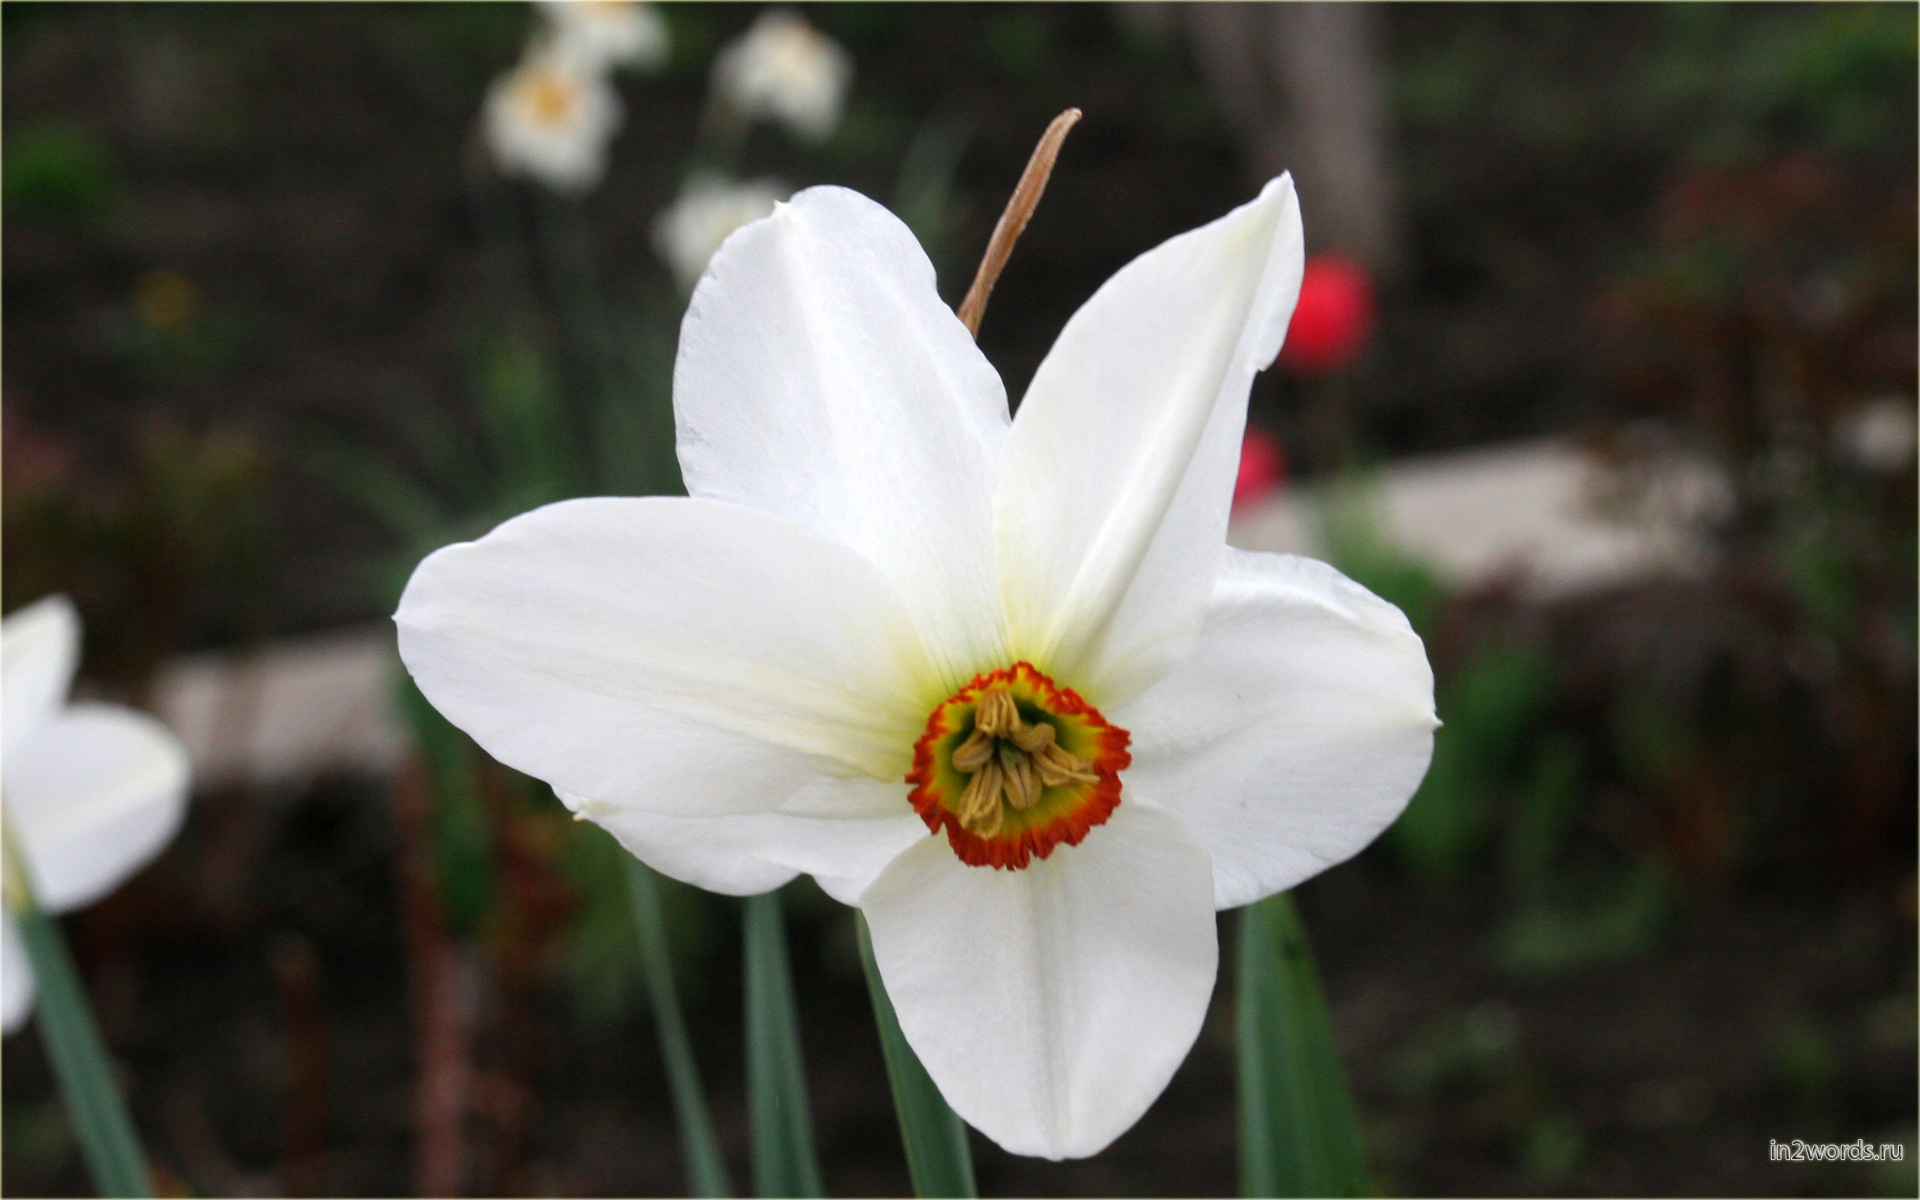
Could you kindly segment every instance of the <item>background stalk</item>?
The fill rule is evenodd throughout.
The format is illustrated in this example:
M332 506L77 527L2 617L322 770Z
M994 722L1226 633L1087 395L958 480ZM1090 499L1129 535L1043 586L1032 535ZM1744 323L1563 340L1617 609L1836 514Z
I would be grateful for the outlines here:
M1242 1195L1250 1197L1363 1196L1371 1191L1357 1116L1334 1041L1319 975L1291 893L1281 893L1241 910L1238 1008L1239 1030L1239 1101Z
M35 973L37 1022L94 1187L102 1197L150 1197L155 1193L144 1153L62 931L34 899L31 882L16 849L17 842L8 829L4 840L6 906L16 924Z
M748 1092L755 1191L761 1197L820 1197L825 1194L813 1139L780 897L778 890L747 898L745 905L745 970Z
M865 918L856 911L858 942L888 1071L903 1143L916 1196L923 1197L975 1197L977 1192L966 1126L949 1107L905 1038L877 967Z
M724 1197L734 1195L721 1154L674 985L669 944L660 899L658 878L653 870L629 855L625 864L646 987L667 1070L686 1168L688 1195L696 1197Z

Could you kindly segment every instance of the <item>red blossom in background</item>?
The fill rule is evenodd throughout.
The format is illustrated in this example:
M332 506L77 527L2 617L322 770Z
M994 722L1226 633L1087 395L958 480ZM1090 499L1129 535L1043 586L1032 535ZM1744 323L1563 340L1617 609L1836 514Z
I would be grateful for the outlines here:
M1298 302L1277 362L1296 374L1311 375L1328 373L1350 365L1366 346L1374 329L1375 309L1371 280L1362 266L1337 254L1322 254L1311 257L1305 262Z
M1286 476L1286 464L1282 445L1276 437L1257 426L1249 425L1245 432L1239 468L1231 506L1237 511L1249 505L1255 504L1284 489Z

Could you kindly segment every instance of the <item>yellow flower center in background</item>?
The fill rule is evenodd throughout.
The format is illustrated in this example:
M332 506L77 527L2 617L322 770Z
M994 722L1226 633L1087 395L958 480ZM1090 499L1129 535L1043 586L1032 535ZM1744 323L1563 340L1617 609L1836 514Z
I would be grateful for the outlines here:
M537 122L547 125L562 125L573 111L576 101L574 89L567 82L551 72L537 74L528 84L526 92L528 103Z
M1120 801L1119 772L1130 764L1128 732L1110 724L1071 689L1061 688L1027 662L979 676L935 709L916 745L910 799L931 830L945 828L956 855L970 865L1019 870L1035 857L1046 858L1059 843L1077 844L1091 828L1105 822Z

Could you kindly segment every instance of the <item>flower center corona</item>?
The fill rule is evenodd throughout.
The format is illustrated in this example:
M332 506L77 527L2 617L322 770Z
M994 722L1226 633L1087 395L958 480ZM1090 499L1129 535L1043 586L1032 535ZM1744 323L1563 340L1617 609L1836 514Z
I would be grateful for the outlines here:
M1078 844L1090 829L1106 821L1120 801L1119 773L1130 764L1128 732L1108 723L1096 709L1025 662L979 676L935 709L915 750L910 799L931 830L945 828L956 855L969 865L1024 869L1033 857L1046 858L1059 843Z
M570 117L574 102L573 90L566 82L552 75L540 75L529 85L531 106L535 120L541 124L550 126L563 124Z

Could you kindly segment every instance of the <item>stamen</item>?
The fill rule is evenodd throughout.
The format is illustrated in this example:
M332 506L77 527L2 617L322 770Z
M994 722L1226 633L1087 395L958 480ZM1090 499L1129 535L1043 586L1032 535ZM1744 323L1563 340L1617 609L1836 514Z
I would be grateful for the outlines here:
M982 696L976 709L976 731L983 731L993 737L1006 737L1023 727L1017 705L1010 692L1003 688L996 688Z
M954 751L951 760L957 770L972 773L993 756L996 739L977 725L975 730L962 745Z
M1035 753L1053 744L1056 734L1053 726L1045 721L1033 724L1015 732L1010 736L1017 746L1028 753Z
M975 703L973 732L950 755L954 769L972 775L960 799L958 816L962 824L981 837L992 837L1004 822L1003 801L1017 811L1027 811L1039 803L1046 788L1074 784L1086 785L1099 783L1089 761L1069 753L1056 744L1056 729L1046 721L1026 723L1010 690L1000 686L984 692Z
M998 763L989 761L973 775L961 797L959 818L964 826L983 836L991 836L998 832L1002 819L1000 799L1004 784L1003 775Z
M1005 769L1005 791L1008 802L1017 810L1024 811L1033 807L1040 799L1042 788L1035 776L1032 764L1015 750L1015 763Z
M1068 783L1092 784L1098 782L1098 776L1088 769L1091 764L1086 760L1060 750L1057 746L1050 745L1032 758L1045 786L1058 786Z

